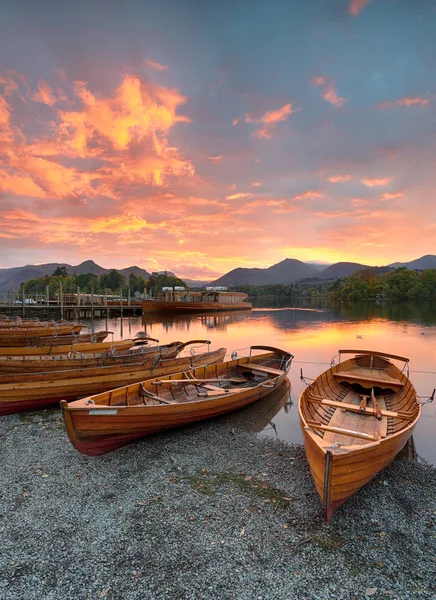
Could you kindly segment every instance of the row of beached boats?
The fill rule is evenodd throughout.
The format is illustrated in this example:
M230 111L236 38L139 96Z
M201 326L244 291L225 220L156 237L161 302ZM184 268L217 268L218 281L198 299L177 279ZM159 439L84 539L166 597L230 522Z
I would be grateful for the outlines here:
M69 438L77 450L91 456L102 454L154 433L217 416L244 407L273 393L287 380L293 357L288 351L262 345L252 346L245 357L233 352L230 360L225 361L226 348L211 350L208 340L195 340L159 345L157 340L144 336L118 342L104 342L109 332L103 332L89 340L75 328L80 326L63 323L44 324L15 321L13 325L0 317L0 416L60 403ZM408 376L408 359L375 351L341 350L337 362L308 385L299 398L298 407L306 454L326 519L330 519L334 510L392 461L408 441L421 414L421 408L415 389ZM26 342L11 348L2 344L11 331L42 331L57 331L56 342L73 335L74 343L50 343L29 347Z

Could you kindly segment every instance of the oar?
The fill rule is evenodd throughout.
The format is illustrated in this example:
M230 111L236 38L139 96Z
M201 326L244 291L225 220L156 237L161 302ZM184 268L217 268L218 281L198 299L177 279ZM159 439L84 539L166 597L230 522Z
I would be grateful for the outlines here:
M377 420L382 420L381 408L377 401L376 397L375 396L374 390L375 389L371 388L371 398L373 405L375 413Z
M151 381L151 384L156 385L160 385L164 383L175 384L190 384L199 385L203 384L221 382L226 383L230 382L231 383L242 383L248 381L244 378L231 378L227 379L189 379L171 380L167 380Z
M367 404L367 400L368 400L370 396L362 394L359 394L361 398L360 406L359 407L359 411L363 413L366 411Z

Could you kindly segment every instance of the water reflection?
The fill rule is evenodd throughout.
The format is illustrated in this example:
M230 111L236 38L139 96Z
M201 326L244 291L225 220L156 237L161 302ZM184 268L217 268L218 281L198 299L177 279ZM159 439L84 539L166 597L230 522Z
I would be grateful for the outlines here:
M229 419L230 423L242 429L257 433L270 429L273 431L275 436L278 436L278 432L277 427L273 421L274 417L283 409L287 414L292 403L290 394L291 386L289 379L285 379L283 383L267 397L229 415Z
M292 395L293 403L282 407L274 418L278 437L287 441L300 443L301 439L296 402L305 385L299 378L301 367L306 378L314 378L327 369L333 356L342 348L369 349L405 356L410 359L410 377L420 396L428 396L436 386L436 312L430 313L427 304L419 307L410 304L392 307L370 305L334 306L321 302L307 302L301 306L274 306L255 308L251 311L188 315L174 315L163 317L147 315L146 318L102 319L94 322L94 330L108 329L115 332L114 339L133 336L140 330L164 344L175 340L186 341L190 339L211 339L211 348L227 347L227 357L234 350L238 350L238 356L248 352L249 346L258 344L278 347L290 352L295 356L291 369ZM423 412L415 431L415 442L418 455L429 461L436 463L436 402L423 406ZM265 435L276 435L269 425Z

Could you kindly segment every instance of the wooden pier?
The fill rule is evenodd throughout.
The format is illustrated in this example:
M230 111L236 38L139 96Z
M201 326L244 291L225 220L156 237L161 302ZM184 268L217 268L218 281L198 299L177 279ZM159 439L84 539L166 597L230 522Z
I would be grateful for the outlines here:
M64 294L61 285L59 291L54 299L50 297L48 287L45 294L15 294L10 292L0 297L0 313L13 317L37 317L41 320L48 319L62 319L73 320L130 316L142 315L142 300L131 300L129 289L125 299L121 294L117 297L106 294L99 295L92 293L81 293L78 287L76 294Z

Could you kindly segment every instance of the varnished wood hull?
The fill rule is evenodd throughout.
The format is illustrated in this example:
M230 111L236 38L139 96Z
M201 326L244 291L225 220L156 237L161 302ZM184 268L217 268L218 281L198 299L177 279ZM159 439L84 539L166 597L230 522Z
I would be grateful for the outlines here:
M159 432L215 417L244 407L271 394L280 387L286 378L290 362L283 371L273 376L267 385L255 385L226 394L225 390L221 390L221 395L197 399L156 405L129 405L130 398L138 394L138 384L113 390L109 393L71 403L62 402L61 404L68 433L71 441L78 451L88 455L98 455L120 447L127 443ZM150 391L156 390L156 385L168 385L180 382L182 386L193 386L192 381L212 380L216 381L229 373L229 369L243 367L249 363L262 365L266 358L271 359L271 353L267 355L239 359L192 370L186 374L178 373L172 375L163 382L158 379L149 380L142 385ZM125 406L118 404L124 399Z
M252 308L251 304L247 302L230 303L208 302L177 302L153 300L144 300L142 304L142 311L145 313L159 313L163 312L178 313L195 313L221 311L244 310L248 310Z
M329 520L335 510L390 463L405 445L411 436L421 413L421 409L416 400L416 392L408 377L393 365L389 366L389 373L396 391L378 386L390 385L377 381L372 383L359 379L359 385L365 384L382 391L378 397L387 400L380 419L376 419L376 414L372 412L360 412L358 403L350 410L330 405L338 402L350 407L349 401L357 394L361 399L362 395L346 384L338 371L350 365L352 360L335 366L322 374L309 386L303 391L299 399L299 414L306 454L317 491L323 504L324 517ZM334 427L335 419L348 419L347 423L354 423L351 428ZM364 439L378 437L373 433L384 426L387 432L380 434L379 439ZM355 381L352 374L348 383ZM372 407L367 407L365 411L373 411ZM362 436L354 437L353 432Z
M33 340L38 340L42 338L52 337L61 338L64 336L71 336L74 334L79 334L84 327L83 325L76 325L70 324L68 325L61 325L57 327L40 327L22 328L0 329L0 346L13 346L28 345Z
M172 344L161 346L137 346L124 350L117 350L113 345L113 353L111 349L105 352L81 353L76 350L72 350L66 354L47 356L42 355L14 357L8 356L0 356L0 374L17 374L49 372L76 369L87 369L106 366L126 365L141 363L151 370L156 360L160 358L167 359L176 357L179 353L182 343L177 342Z
M101 338L95 338L97 341L89 341L94 336L80 335L73 338L76 343L69 343L65 342L60 345L56 344L52 344L37 346L0 347L0 357L6 357L35 356L68 354L70 352L78 352L82 354L100 352L105 352L113 350L123 350L131 348L135 343L133 339L128 339L120 341L106 342L98 341ZM102 341L107 336L107 332L103 332L106 334L102 337ZM55 338L56 340L63 341L63 338Z
M222 361L227 350L223 348L218 350L192 356L172 358L155 362L154 368L144 364L108 366L43 373L21 374L18 379L16 375L0 375L0 416L29 410L33 410L58 403L62 399L71 400L147 379L189 369L193 366L207 364Z

